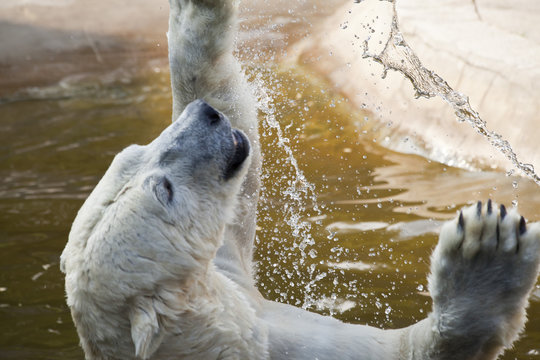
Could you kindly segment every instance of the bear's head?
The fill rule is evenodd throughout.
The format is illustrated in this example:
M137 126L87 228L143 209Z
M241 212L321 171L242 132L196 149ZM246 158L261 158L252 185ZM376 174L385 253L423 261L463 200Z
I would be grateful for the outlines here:
M188 105L180 117L147 146L131 145L117 155L107 171L80 210L73 224L66 247L61 257L61 269L65 272L68 301L75 319L86 311L91 316L106 304L107 310L118 311L130 298L151 292L161 284L169 282L180 284L199 272L205 272L222 241L222 232L226 223L234 220L234 207L249 161L250 146L247 138L241 131L232 129L228 119L201 99ZM91 319L77 319L91 327ZM113 328L122 325L110 324ZM107 337L105 333L98 336Z

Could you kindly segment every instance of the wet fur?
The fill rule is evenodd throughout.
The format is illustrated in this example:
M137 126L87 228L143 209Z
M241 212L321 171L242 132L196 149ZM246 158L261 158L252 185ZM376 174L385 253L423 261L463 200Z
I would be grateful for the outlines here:
M61 259L62 269L66 274L67 298L87 359L337 359L493 359L514 341L523 328L528 297L537 278L540 254L540 224L529 224L524 231L521 219L516 211L506 212L493 203L469 207L441 230L439 242L432 256L429 289L434 301L433 310L427 318L407 328L387 331L365 326L347 324L294 307L265 300L255 287L252 272L252 254L259 186L260 155L255 100L238 63L232 54L236 23L236 4L230 0L170 0L169 41L174 123L168 131L180 134L206 133L208 129L197 129L197 116L184 110L194 99L203 99L226 115L234 127L241 129L251 141L251 157L238 177L231 182L212 182L207 186L189 182L190 167L177 168L177 161L162 171L178 174L177 185L186 185L181 197L182 204L167 212L148 198L142 179L155 188L162 178L152 158L163 152L169 142L163 134L150 145L131 147L120 153L79 212ZM217 170L209 165L200 172L211 179Z

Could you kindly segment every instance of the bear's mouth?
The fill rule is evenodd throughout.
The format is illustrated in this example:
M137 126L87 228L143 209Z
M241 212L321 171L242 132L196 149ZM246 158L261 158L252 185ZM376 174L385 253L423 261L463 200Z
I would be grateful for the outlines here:
M225 171L224 177L226 180L229 179L235 175L249 154L250 148L249 141L245 135L239 130L233 129L232 131L232 135L234 147L234 151L228 162L227 167Z

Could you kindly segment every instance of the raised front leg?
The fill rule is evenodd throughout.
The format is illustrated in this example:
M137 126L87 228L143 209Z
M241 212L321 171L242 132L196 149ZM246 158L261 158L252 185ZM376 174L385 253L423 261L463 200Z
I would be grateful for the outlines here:
M226 228L224 236L224 245L219 251L215 263L239 282L247 284L251 282L252 251L256 225L256 213L260 184L260 153L256 102L239 63L233 56L234 38L236 34L236 0L170 0L170 10L168 39L173 101L173 121L175 121L188 104L197 99L202 99L228 117L233 127L242 130L249 138L251 145L251 162L247 176L244 182L235 218Z
M498 206L489 201L484 205L479 202L475 205L464 209L457 218L443 226L438 244L432 256L431 274L429 278L429 288L433 301L433 313L429 316L436 341L432 345L429 358L438 359L495 359L504 348L510 346L523 328L526 319L525 312L530 294L537 280L540 256L540 223L527 224L514 208L507 212L504 206Z
M169 56L173 97L173 122L177 119L187 104L197 99L204 99L213 106L230 116L229 112L234 102L230 97L235 89L226 90L234 83L236 75L234 69L228 68L236 61L232 58L233 40L235 25L235 7L232 0L170 0L169 30L168 34Z

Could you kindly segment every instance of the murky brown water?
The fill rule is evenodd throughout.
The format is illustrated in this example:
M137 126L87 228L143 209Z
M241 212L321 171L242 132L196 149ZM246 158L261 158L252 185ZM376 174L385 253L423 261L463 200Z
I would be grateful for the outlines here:
M269 298L309 308L344 320L388 328L405 326L425 316L431 305L425 293L430 253L436 242L436 232L441 221L452 216L459 206L477 199L491 198L508 204L518 199L522 212L531 220L540 220L536 206L540 201L538 187L529 181L491 172L471 172L447 167L416 156L399 154L384 149L372 140L379 126L366 114L352 110L344 99L328 92L323 82L309 78L299 68L262 70L254 68L252 74L260 74L270 91L275 115L304 176L314 187L313 195L301 182L295 182L295 171L266 115L261 114L264 151L264 189L261 203L257 253L258 281L262 292ZM133 78L118 76L115 81L91 78L70 85L33 93L26 98L0 104L0 249L0 359L79 359L83 357L64 297L63 280L57 263L75 213L118 151L132 143L147 143L170 123L170 98L168 74L159 66ZM526 334L503 359L540 358L540 287L532 299Z

